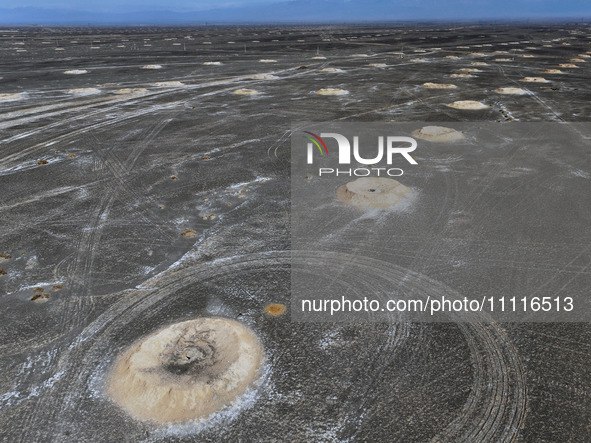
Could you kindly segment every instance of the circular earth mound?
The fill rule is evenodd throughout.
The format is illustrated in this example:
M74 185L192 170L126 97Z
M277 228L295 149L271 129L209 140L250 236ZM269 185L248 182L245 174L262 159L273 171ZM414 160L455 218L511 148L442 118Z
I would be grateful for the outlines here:
M455 129L439 126L426 126L422 128L413 131L412 136L418 138L425 140L437 142L450 142L463 139L465 138L463 134Z
M387 208L392 207L401 201L406 195L411 193L410 189L393 179L377 177L363 177L350 182L337 188L337 198L341 201L347 204L363 208Z
M549 81L542 77L525 77L520 80L521 81L525 82L538 83L549 83L547 82Z
M270 74L254 74L256 75L252 75L250 78L257 80L261 80L274 79L278 78L277 76Z
M159 82L153 83L153 86L158 87L180 87L185 85L185 84L179 81L161 81L163 82Z
M252 89L241 88L233 91L232 94L239 95L254 95L259 94L259 91Z
M426 82L421 85L422 87L430 89L452 89L457 88L457 86L453 84L444 84L440 83Z
M232 402L235 398L244 393L252 382L257 378L259 370L264 361L264 350L255 333L239 322L221 318L200 318L167 326L136 342L117 359L110 375L107 391L112 399L136 419L165 423L179 423L206 417Z
M458 109L471 110L479 110L488 108L489 106L478 101L468 100L463 100L459 101L455 101L447 105L450 107Z
M505 87L503 88L499 88L494 91L501 94L507 94L522 95L527 93L526 91L520 88L510 87Z
M333 88L323 88L316 91L316 93L320 95L344 95L348 94L348 91L343 89Z
M76 88L68 90L68 94L81 95L95 94L101 91L98 90L100 89L88 87L90 88Z

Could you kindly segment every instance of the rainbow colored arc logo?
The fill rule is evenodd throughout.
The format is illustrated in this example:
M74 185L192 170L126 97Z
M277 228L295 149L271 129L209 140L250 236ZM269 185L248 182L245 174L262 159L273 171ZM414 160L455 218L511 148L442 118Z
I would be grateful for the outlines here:
M328 155L328 151L326 145L322 139L317 135L311 132L307 131L303 131L303 132L312 136L313 137L305 136L303 137L307 139L314 143L318 148L322 156L326 153L326 155Z

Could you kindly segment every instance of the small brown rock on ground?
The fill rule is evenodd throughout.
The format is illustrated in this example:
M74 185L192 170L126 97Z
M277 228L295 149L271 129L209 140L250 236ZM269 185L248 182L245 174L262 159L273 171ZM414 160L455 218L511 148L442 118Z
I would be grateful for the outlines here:
M50 295L51 294L45 293L37 293L39 294L35 294L30 300L36 303L44 303L48 301L49 301Z
M183 237L188 238L196 238L197 234L195 230L191 229L185 229L181 234Z
M283 314L286 310L286 306L282 304L274 303L267 305L264 309L264 310L268 315L273 316L279 316Z

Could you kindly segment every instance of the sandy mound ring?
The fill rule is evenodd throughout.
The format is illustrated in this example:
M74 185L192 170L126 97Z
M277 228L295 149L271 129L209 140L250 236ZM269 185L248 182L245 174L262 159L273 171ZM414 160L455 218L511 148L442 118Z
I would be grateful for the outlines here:
M260 59L259 62L262 63L277 63L277 60L273 59Z
M520 88L510 87L506 87L502 88L499 88L494 91L501 94L503 94L523 95L527 93L526 91Z
M445 84L429 82L426 82L421 85L422 87L430 89L452 89L457 88L457 86L453 84Z
M541 72L548 74L562 74L565 72L559 69L547 69Z
M410 189L393 179L377 177L363 177L355 180L339 187L336 193L337 198L344 203L362 208L388 208L393 206L400 202L406 195L411 193Z
M474 78L475 76L470 74L466 74L460 73L462 74L453 73L455 74L451 74L450 77L455 78Z
M317 89L316 94L323 95L345 95L349 93L349 91L343 89L333 88L322 88L318 90Z
M219 318L199 318L166 327L136 342L117 359L109 379L107 390L111 398L135 418L163 423L177 423L206 417L230 403L238 396L244 393L250 384L255 380L264 361L264 351L256 335L249 329L240 323L232 320Z
M479 110L489 108L489 106L480 102L471 100L461 100L463 101L458 101L448 104L448 106L454 108L458 109L471 110Z
M219 66L223 64L222 62L216 61L207 61L203 63L203 65L210 66Z
M321 72L344 72L341 69L337 68L327 67L329 68L325 68L321 69Z
M427 126L420 129L413 131L412 136L418 138L425 140L436 142L451 142L463 139L465 138L463 134L455 129L439 126Z
M24 98L23 94L16 93L14 94L0 94L0 101L7 101L16 100Z
M149 69L151 70L160 69L163 67L160 65L155 64L151 64L149 65L145 65L140 68L143 69Z
M232 94L239 95L254 95L259 94L259 91L252 89L241 88L233 91Z
M74 69L72 70L68 70L64 71L64 74L75 75L79 75L88 73L88 71L83 69Z

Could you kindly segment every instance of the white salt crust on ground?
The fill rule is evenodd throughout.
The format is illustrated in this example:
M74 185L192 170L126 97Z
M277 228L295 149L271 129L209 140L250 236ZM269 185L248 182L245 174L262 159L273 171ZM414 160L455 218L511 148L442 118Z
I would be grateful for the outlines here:
M7 101L18 100L24 98L24 95L19 93L15 93L11 94L0 94L0 101Z

